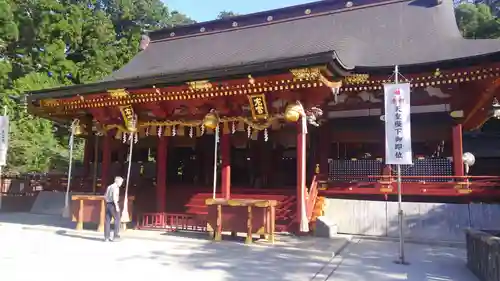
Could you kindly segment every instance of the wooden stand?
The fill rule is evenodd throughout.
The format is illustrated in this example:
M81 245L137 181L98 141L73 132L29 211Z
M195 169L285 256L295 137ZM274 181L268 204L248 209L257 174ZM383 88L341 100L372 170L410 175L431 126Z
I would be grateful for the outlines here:
M71 198L71 207L72 221L77 222L75 230L83 230L83 223L95 223L99 225L97 231L102 232L104 231L105 215L105 203L104 196L96 195L73 195ZM130 216L132 217L133 211L133 205L134 197L131 195L128 199L128 208ZM120 205L122 211L123 209L123 198L120 198Z
M222 241L222 232L225 231L231 232L231 236L235 236L237 232L244 232L247 234L245 242L247 244L252 243L252 234L257 234L267 236L267 241L274 244L275 238L275 209L277 204L277 200L230 199L207 199L205 203L208 208L208 218L207 229L215 241Z

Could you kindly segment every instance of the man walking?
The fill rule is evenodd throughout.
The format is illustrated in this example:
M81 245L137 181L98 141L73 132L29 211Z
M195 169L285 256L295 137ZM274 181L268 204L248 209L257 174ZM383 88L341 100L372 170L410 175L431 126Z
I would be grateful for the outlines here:
M105 231L104 229L105 242L111 241L120 238L119 234L120 226L120 218L119 195L119 189L123 182L123 177L115 177L114 183L108 186L104 197L106 203L105 212ZM111 218L115 219L114 220L114 234L113 239L110 239L110 234Z

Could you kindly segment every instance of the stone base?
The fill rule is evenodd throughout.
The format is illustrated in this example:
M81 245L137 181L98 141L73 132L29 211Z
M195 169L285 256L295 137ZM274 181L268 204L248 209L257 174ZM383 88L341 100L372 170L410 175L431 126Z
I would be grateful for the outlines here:
M319 237L330 238L336 237L338 232L338 225L330 221L324 216L319 216L321 217L318 217L315 223L315 236Z

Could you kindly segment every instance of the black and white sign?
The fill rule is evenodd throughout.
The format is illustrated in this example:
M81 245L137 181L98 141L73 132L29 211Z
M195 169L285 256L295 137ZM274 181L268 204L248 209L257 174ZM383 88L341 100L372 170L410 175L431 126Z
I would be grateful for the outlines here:
M9 121L8 116L0 116L0 166L5 166L6 164L8 147L9 139Z
M410 83L405 83L403 84L384 84L385 114L385 124L386 164L403 165L412 164L412 157L411 124L410 117L411 113L410 100Z

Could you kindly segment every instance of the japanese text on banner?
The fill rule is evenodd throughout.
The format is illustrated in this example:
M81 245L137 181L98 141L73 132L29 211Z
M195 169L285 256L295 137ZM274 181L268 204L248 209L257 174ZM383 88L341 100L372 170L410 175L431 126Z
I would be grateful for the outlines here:
M0 116L0 166L5 166L6 164L8 147L9 139L9 120L7 116Z
M385 124L386 164L404 165L412 163L411 119L410 92L410 83L405 83L403 84L384 84L385 116Z

